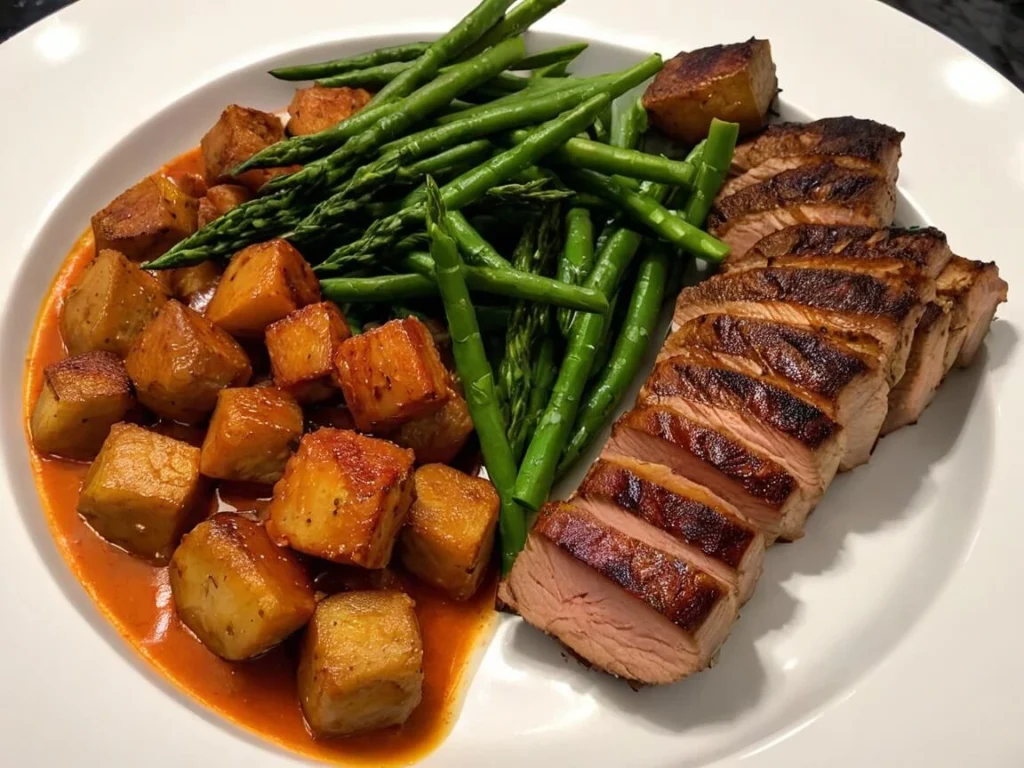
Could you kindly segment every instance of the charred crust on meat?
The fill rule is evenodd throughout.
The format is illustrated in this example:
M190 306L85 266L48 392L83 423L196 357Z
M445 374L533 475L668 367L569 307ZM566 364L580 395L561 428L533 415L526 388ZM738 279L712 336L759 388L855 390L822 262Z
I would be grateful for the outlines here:
M737 158L742 168L749 168L773 157L808 155L857 158L871 164L883 165L888 159L887 152L897 152L905 134L887 125L868 119L857 118L852 115L823 119L807 123L782 123L771 125L748 143L737 148Z
M768 260L785 256L832 255L854 259L882 258L910 262L920 267L926 266L929 254L937 248L948 248L945 234L933 227L916 229L896 228L878 229L860 226L836 226L813 224L800 224L766 235L751 248L749 256L759 256Z

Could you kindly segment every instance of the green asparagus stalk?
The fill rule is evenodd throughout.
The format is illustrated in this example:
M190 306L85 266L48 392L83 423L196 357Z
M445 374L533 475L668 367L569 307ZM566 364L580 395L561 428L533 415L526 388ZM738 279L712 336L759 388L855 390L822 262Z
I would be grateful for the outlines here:
M562 4L566 0L523 0L505 15L504 18L464 51L461 58L468 58L508 38L518 36L542 17Z
M339 304L344 302L365 303L395 302L413 298L437 295L438 290L434 280L419 274L398 274L367 277L343 277L321 280L321 292L325 298Z
M580 42L558 46L539 53L530 55L518 63L517 70L537 70L557 63L568 63L574 60L588 48L588 43Z
M549 335L542 340L535 353L532 366L531 387L527 413L523 430L524 434L529 435L533 433L550 399L557 376L558 368L555 363L555 339Z
M469 60L493 44L496 48L499 43L518 36L514 34L504 35L493 43L485 46L475 46L496 26L500 26L502 14L512 5L512 0L482 0L476 7L447 33L436 41L407 69L390 82L373 97L370 104L381 104L406 96L437 73L446 62L462 54L463 60Z
M430 43L422 42L387 47L363 54L311 64L281 67L268 72L274 77L281 80L292 81L314 80L340 74L344 72L363 69L395 62L409 62L421 56L430 47Z
M725 178L730 166L739 131L739 124L726 122L714 118L711 124L695 184L685 209L686 220L695 226L702 226L713 202Z
M571 467L600 431L622 399L625 391L633 381L653 340L652 335L665 297L670 265L669 255L664 247L657 245L649 250L641 262L622 329L616 341L609 360L592 389L578 415L572 436L562 456L557 472L560 476Z
M525 543L527 529L524 511L512 500L512 490L516 475L516 467L498 400L493 372L487 358L479 327L464 276L464 268L455 242L447 231L443 197L428 177L427 228L431 242L431 253L436 265L436 277L445 309L456 367L463 385L472 421L478 436L487 473L502 502L499 525L503 572L508 572Z
M615 174L627 178L654 181L675 186L691 187L698 171L693 165L684 161L676 161L660 156L623 148L581 138L572 138L550 156L551 162L611 175ZM517 143L523 141L530 133L526 130L516 130L511 133L511 139ZM624 181L616 178L620 185Z
M601 314L609 312L609 303L603 294L596 290L582 286L567 285L551 278L509 268L496 268L466 265L464 269L465 279L471 291L501 296L539 304ZM429 277L435 265L427 254L414 251L402 257L399 264L402 268Z
M718 263L729 253L728 245L670 212L659 203L640 193L626 188L616 180L591 171L579 169L572 169L564 171L564 176L571 185L584 192L596 195L620 207L638 223L648 228L657 235L701 258Z
M468 264L475 266L486 266L500 270L510 268L510 263L496 251L490 243L479 234L461 212L452 210L447 212L446 221L447 229L455 239L462 255Z
M588 125L610 100L608 94L598 94L577 107L546 123L521 144L509 149L445 185L440 192L446 206L458 210L480 199L490 188L502 183L548 154ZM374 223L360 240L337 249L325 262L316 268L319 272L328 272L356 264L373 261L380 252L394 245L412 224L422 220L425 212L422 206L416 206Z
M567 285L578 286L584 283L593 265L594 257L594 228L589 209L574 206L567 212L565 228L566 235L563 253L558 265L557 279ZM572 310L563 309L558 312L557 321L563 336L567 338L575 315Z
M388 84L398 76L409 69L411 64L404 62L392 62L366 68L353 70L316 80L318 86L333 88L346 87L357 88L378 89Z
M610 144L615 147L627 149L632 149L638 146L641 135L647 131L647 113L640 100L637 99L620 108L617 102L613 106L612 129L611 133ZM672 183L670 180L664 183Z
M568 69L570 62L565 61L550 64L544 67L534 70L531 74L531 78L563 78L568 76Z

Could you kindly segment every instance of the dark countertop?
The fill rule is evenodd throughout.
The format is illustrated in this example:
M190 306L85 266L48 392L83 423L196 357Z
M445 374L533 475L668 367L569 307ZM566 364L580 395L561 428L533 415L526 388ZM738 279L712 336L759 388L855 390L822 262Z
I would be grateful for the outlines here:
M917 18L952 38L988 62L1020 87L1024 88L1024 0L882 0ZM0 0L0 41L58 9L69 4L75 0Z

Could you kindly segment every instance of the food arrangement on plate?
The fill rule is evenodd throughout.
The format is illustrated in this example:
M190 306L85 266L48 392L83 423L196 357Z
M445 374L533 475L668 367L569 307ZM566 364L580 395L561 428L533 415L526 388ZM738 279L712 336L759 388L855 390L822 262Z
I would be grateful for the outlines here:
M485 0L440 39L272 71L278 79L302 82L284 116L229 104L195 150L173 160L99 210L44 301L26 377L27 419L39 486L55 535L84 585L132 643L180 687L242 725L298 751L328 759L409 760L437 741L449 725L463 670L496 605L553 636L589 665L638 684L669 684L708 667L755 588L768 545L795 540L835 474L867 462L879 436L917 421L951 368L970 365L1007 290L995 265L955 256L940 230L893 227L902 132L868 119L849 117L769 124L779 85L769 43L758 39L684 52L665 62L656 54L621 72L583 78L569 73L585 42L527 54L522 34L561 0ZM596 448L652 346L661 349L637 401ZM600 454L569 501L549 501L554 481L597 450ZM661 339L659 317L673 301L671 333Z

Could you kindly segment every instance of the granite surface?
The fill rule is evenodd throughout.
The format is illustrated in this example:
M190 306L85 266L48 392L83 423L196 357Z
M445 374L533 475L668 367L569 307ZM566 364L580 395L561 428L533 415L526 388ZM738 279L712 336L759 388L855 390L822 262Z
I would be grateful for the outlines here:
M889 4L935 28L963 45L991 64L1020 87L1024 87L1024 0L883 0ZM0 0L0 40L5 39L56 10L70 4L74 0Z

